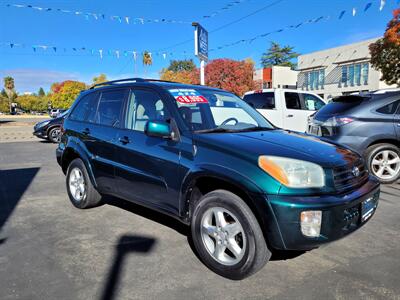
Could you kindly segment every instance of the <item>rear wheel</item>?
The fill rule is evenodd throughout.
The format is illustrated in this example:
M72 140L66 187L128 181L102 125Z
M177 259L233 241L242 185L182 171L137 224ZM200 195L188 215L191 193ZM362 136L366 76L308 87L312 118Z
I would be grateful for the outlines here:
M68 193L70 200L75 207L83 209L97 206L101 204L102 197L94 187L91 182L89 177L85 166L83 162L80 158L77 158L72 161L69 166L67 171L66 180L66 185Z
M392 183L398 180L400 176L400 149L394 145L390 144L378 144L372 146L367 149L367 157L368 167L371 173L379 179L381 183Z
M48 137L51 142L55 143L59 143L60 141L61 135L61 131L60 127L55 127L49 130Z
M213 271L222 276L230 279L239 280L246 278L261 269L270 258L271 253L268 249L261 229L256 218L251 210L243 200L231 192L223 190L217 190L204 195L199 201L195 207L191 223L191 230L193 243L201 259L205 265Z

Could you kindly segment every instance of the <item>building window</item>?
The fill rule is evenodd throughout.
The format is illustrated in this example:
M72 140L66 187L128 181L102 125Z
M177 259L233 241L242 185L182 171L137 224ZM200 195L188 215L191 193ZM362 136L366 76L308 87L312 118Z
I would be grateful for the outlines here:
M348 68L348 86L354 86L354 65L350 65Z
M305 86L307 90L314 90L323 89L324 87L324 83L325 71L326 70L322 69L320 70L312 71L304 73L305 78L304 82L304 86Z
M347 86L347 79L348 75L347 70L347 66L342 66L342 72L341 85L343 86Z
M368 83L369 64L367 63L364 63L360 64L355 64L342 66L342 74L339 86L340 87L367 85Z
M367 63L363 63L361 69L362 83L365 85L369 84L368 83L369 64Z
M356 64L354 68L355 84L359 86L361 85L361 64Z

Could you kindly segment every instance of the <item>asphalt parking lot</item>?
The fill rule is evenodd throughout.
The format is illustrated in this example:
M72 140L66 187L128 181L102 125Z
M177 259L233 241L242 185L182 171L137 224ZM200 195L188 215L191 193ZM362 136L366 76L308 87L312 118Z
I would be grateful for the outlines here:
M227 280L209 271L197 258L187 241L187 228L174 220L135 205L111 198L108 204L89 210L78 210L70 204L66 193L64 177L55 160L55 145L36 139L23 142L10 142L0 138L0 299L267 299L400 299L400 183L384 187L377 212L369 223L351 236L321 248L302 254L275 253L273 259L258 274L239 282Z

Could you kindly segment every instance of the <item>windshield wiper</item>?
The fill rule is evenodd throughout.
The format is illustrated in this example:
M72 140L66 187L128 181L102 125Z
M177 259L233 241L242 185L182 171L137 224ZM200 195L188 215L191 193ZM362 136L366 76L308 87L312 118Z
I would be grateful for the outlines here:
M252 127L248 128L239 129L235 132L243 132L260 131L268 131L276 129L272 127Z
M195 133L229 133L238 132L235 130L226 129L221 127L217 127L215 128L200 130L195 131Z

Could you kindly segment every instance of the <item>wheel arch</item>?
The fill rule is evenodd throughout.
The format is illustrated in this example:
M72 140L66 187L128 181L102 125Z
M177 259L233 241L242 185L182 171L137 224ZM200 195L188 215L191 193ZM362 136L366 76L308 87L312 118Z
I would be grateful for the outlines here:
M63 152L61 163L62 171L63 169L64 174L66 174L68 167L73 160L77 158L80 158L83 162L86 168L93 186L97 188L97 186L93 171L90 163L88 155L77 145L76 144L73 146L71 145L66 147L64 151Z
M187 178L184 184L185 186L181 195L181 214L185 223L190 223L195 206L198 200L204 195L212 191L220 189L229 191L240 197L249 207L255 216L263 232L267 244L270 244L269 233L271 231L275 231L277 225L271 208L268 204L266 197L258 187L247 179L243 177L239 181L225 176L213 173L199 172L195 174L191 174L190 178Z
M365 152L367 151L367 149L378 144L390 144L395 146L399 148L400 148L400 140L398 140L394 138L380 138L382 139L377 139L367 145Z

